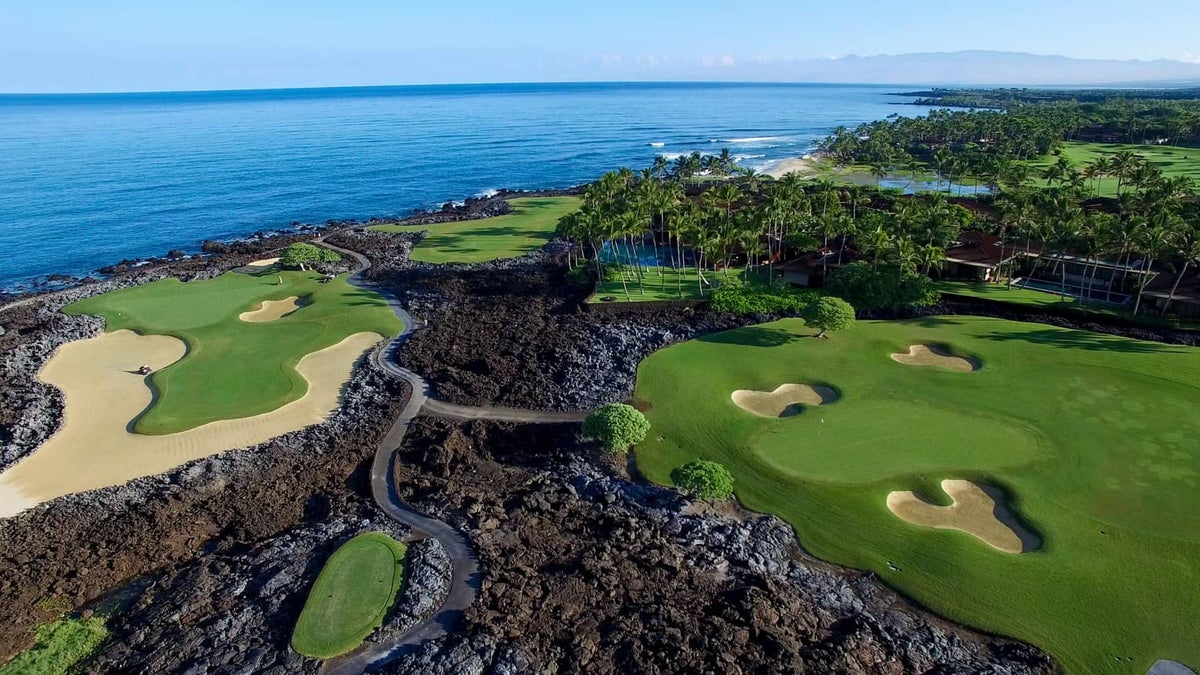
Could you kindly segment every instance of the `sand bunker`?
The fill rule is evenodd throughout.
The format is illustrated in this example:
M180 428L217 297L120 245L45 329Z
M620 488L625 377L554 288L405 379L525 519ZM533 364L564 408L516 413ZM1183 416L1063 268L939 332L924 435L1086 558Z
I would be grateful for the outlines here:
M1195 672L1183 664L1172 660L1160 660L1155 662L1147 672L1147 675L1196 675Z
M243 322L260 323L274 321L290 314L301 307L300 300L296 295L284 299L263 301L258 309L241 313L238 318Z
M894 361L911 366L931 366L940 367L962 372L972 372L978 369L978 365L969 359L952 355L939 348L925 345L911 345L907 354L894 353L890 355Z
M251 417L213 422L181 433L153 436L130 433L126 426L152 403L152 393L145 378L135 372L141 364L161 369L183 357L185 345L174 337L142 336L123 330L63 345L41 370L39 379L63 390L66 404L62 428L32 454L0 476L0 517L7 517L52 498L81 491L122 484L139 477L161 473L192 460L233 449L251 446L325 420L339 405L341 389L359 355L383 339L375 333L357 333L332 346L302 357L296 368L309 384L306 395L273 411Z
M233 271L248 274L259 274L267 271L277 263L281 258L275 257L250 262L243 266L234 269Z
M891 492L887 498L887 505L893 514L910 523L931 528L957 530L971 535L1001 551L1016 554L1036 549L1041 543L1036 536L1022 527L1003 504L1003 494L993 487L980 485L964 480L943 480L940 487L954 500L951 506L940 506L929 503L910 491Z
M734 404L746 411L759 416L773 418L787 417L799 414L802 410L802 406L816 406L829 404L837 400L838 395L832 388L819 385L796 384L788 383L780 386L771 392L748 390L736 390L730 395Z

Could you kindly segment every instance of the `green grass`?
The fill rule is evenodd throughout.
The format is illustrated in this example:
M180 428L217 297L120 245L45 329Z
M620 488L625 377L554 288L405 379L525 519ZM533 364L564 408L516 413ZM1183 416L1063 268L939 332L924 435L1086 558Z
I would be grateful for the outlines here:
M414 260L431 263L475 263L521 256L541 248L552 238L560 218L579 209L581 202L579 197L528 197L508 200L515 212L491 218L428 226L379 225L369 228L381 232L412 232L429 231L428 235L414 248L412 256Z
M187 344L187 354L178 362L152 375L152 383L157 393L155 403L135 421L134 430L145 434L175 433L217 420L238 418L269 412L306 394L307 382L294 370L301 357L337 343L353 333L371 331L390 337L403 328L383 298L375 293L352 288L343 276L323 285L317 272L274 272L258 276L231 272L214 279L184 283L171 278L74 302L63 310L69 314L90 314L105 317L108 330L129 329L141 334L160 334L178 337ZM238 314L255 308L261 301L281 299L297 295L305 305L290 315L272 322L250 323L241 321ZM281 275L285 284L274 285Z
M738 497L750 508L780 515L794 526L801 542L812 553L836 563L873 571L889 584L953 620L1030 642L1053 654L1070 673L1143 673L1156 659L1169 658L1200 667L1200 456L1200 349L1163 345L1047 326L976 317L935 317L899 322L866 322L818 342L799 320L786 320L704 337L655 353L640 365L635 397L646 404L653 431L637 452L638 467L651 479L667 484L672 468L700 458L722 461L734 473ZM1003 554L962 533L916 527L894 517L884 505L889 491L913 489L945 501L937 486L942 478L965 478L997 484L1011 496L1009 507L1045 541L1041 549L1021 555ZM754 417L731 404L730 393L739 388L770 390L785 382L827 384L840 391L841 400L780 421ZM912 344L937 344L981 360L984 368L972 374L905 366L888 358Z
M588 303L632 303L663 301L698 300L706 299L711 296L712 288L725 282L727 278L740 280L745 277L745 269L729 269L728 277L721 271L705 271L705 279L713 286L706 286L702 297L697 282L697 274L694 267L682 268L658 267L642 268L642 286L639 290L636 270L632 267L626 267L623 272L629 293L627 298L625 288L620 280L599 282L593 295L586 299ZM603 297L616 297L615 301L603 301Z
M293 632L292 647L296 652L312 658L327 659L349 652L358 646L380 625L394 602L403 581L405 546L383 533L373 532L360 535L350 540L331 555L315 582Z
M939 292L993 301L1005 302L1034 308L1052 306L1060 307L1068 305L1078 305L1075 298L1017 287L1010 288L1004 283L991 283L944 280L935 282L934 286Z
M67 618L35 627L36 645L0 667L0 675L59 675L73 671L78 664L91 655L108 636L108 631L102 618L94 617L89 619Z
M1102 156L1124 151L1129 151L1141 156L1151 164L1160 168L1167 177L1187 176L1200 184L1200 149L1163 146L1068 142L1063 144L1062 154L1080 170ZM1098 194L1102 196L1117 196L1117 178L1105 178L1100 180ZM1056 156L1051 155L1029 163L1039 171L1058 160ZM1086 184L1090 190L1096 183L1090 180ZM1045 181L1039 178L1038 184L1044 185Z

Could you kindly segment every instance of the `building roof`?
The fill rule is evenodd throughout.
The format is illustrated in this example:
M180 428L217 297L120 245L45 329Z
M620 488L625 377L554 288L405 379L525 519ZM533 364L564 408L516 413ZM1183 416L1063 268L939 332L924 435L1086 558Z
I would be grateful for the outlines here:
M999 236L977 231L967 231L962 233L945 250L946 260L950 262L988 268L995 267L1014 258L1019 254L1025 252L1025 247L1011 242L1005 242L1003 248Z
M834 243L829 246L821 248L815 251L804 253L797 257L784 263L774 266L776 270L787 272L807 272L816 270L841 267L862 259L862 255L851 246Z

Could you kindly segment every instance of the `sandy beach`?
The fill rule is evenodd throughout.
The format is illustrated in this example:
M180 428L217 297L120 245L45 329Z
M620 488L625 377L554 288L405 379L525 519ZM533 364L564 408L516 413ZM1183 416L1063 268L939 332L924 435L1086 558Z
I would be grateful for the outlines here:
M803 177L809 177L814 176L817 172L818 159L811 155L806 155L803 157L798 157L783 159L763 171L764 174L772 177L778 179L790 173L796 173Z
M0 517L7 517L45 501L67 494L122 484L136 478L158 474L195 459L253 445L325 420L339 406L341 390L359 356L383 339L376 333L357 333L328 348L304 356L295 367L309 384L306 395L269 413L238 419L217 421L181 433L157 436L130 433L129 424L151 404L154 397L145 377L135 372L143 364L159 370L184 357L185 344L176 338L164 336L141 336L126 329L63 345L39 372L39 379L64 391L65 409L62 428L32 454L0 476Z

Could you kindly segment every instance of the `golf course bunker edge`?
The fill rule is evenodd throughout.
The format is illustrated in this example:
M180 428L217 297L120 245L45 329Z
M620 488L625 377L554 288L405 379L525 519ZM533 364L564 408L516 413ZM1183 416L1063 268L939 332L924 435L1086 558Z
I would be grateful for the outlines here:
M951 529L966 533L996 549L1006 553L1017 554L1036 550L1041 543L1037 536L1023 527L1004 505L1004 496L998 489L965 480L948 479L941 482L941 488L954 501L949 507L930 503L911 491L893 491L887 495L887 507L893 514L911 524L938 529Z
M298 296L291 296L280 300L270 300L262 301L257 309L243 312L239 316L240 321L251 323L264 323L277 320L291 314L304 306Z
M934 345L915 344L910 346L907 353L892 353L890 356L892 360L905 365L924 367L938 367L961 372L974 372L980 368L980 363L976 360L952 354L944 348Z
M830 386L786 383L769 392L750 390L734 390L730 396L734 404L745 411L761 417L772 418L783 418L798 415L803 410L803 406L818 406L831 404L839 398L838 392Z

